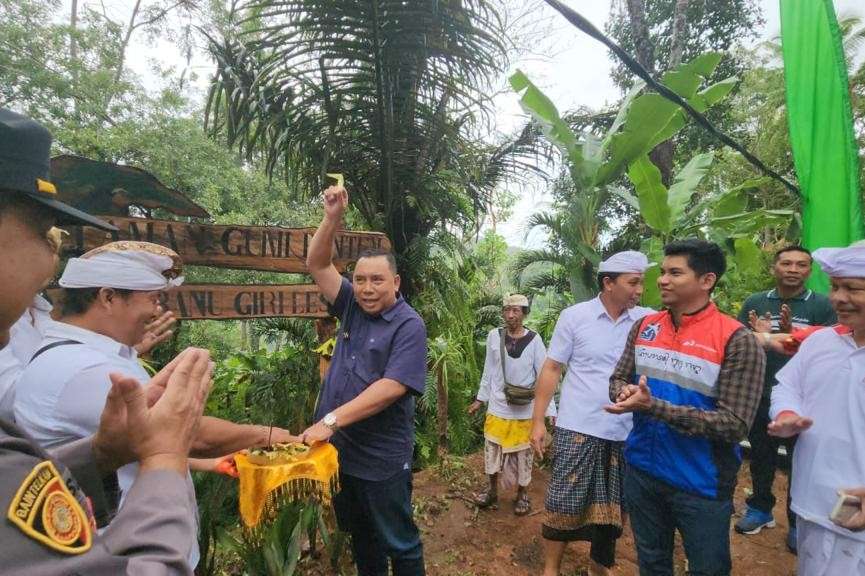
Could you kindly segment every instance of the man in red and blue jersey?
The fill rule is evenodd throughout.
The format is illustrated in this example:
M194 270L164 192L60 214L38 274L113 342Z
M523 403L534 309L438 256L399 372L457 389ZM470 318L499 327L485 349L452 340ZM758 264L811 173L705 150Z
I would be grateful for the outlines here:
M731 574L729 530L733 508L732 497L741 460L739 442L747 436L762 395L765 354L752 333L735 319L720 313L710 296L726 268L725 256L717 244L695 239L686 239L667 244L658 282L665 311L649 315L631 329L625 349L610 380L610 397L615 403L606 409L613 413L634 412L633 427L625 445L626 472L624 482L624 495L636 542L641 576L672 575L674 530L681 533L691 575L718 576Z

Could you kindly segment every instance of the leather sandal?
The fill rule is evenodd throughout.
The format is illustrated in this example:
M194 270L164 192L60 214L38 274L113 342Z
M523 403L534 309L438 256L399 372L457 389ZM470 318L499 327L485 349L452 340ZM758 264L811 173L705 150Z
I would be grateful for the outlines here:
M514 514L518 516L525 516L531 512L531 503L529 497L525 494L523 494L515 500L514 507Z
M496 493L488 489L487 491L474 495L474 501L475 505L479 508L484 509L489 508L497 504L498 498Z

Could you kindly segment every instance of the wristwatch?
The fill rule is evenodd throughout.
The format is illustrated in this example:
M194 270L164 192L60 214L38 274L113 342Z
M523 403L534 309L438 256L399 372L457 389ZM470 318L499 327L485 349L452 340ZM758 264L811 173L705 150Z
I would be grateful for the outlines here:
M324 425L333 431L335 431L339 428L335 414L333 412L329 412L323 417L322 422Z

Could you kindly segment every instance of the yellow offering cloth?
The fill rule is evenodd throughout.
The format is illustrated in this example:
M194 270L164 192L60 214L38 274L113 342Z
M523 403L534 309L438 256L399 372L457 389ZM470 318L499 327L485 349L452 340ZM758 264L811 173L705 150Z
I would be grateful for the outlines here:
M311 447L308 452L290 462L264 465L251 463L247 454L236 454L235 460L239 481L239 504L241 520L246 528L254 528L262 519L272 518L281 502L314 498L327 506L338 489L338 456L336 448L327 442Z
M501 446L503 453L516 452L530 448L530 439L532 423L531 419L520 420L506 419L487 413L484 426L484 435L487 440Z

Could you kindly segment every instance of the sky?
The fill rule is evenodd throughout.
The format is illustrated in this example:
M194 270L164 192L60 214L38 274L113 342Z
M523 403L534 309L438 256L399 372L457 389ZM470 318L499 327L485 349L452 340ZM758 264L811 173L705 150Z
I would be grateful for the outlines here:
M616 102L621 95L609 76L613 63L605 47L577 30L554 11L538 0L505 0L527 5L531 8L525 18L515 24L518 29L524 26L543 31L543 38L530 53L525 53L512 63L510 70L499 81L494 99L498 133L508 133L526 121L518 105L518 96L507 87L507 77L517 68L521 69L548 95L561 111L585 106L596 110ZM133 48L128 55L128 65L148 83L155 83L154 64L182 69L188 64L174 44L163 41L153 45L143 35L133 36ZM526 235L525 222L529 215L545 205L548 199L539 185L516 190L520 197L508 221L498 223L497 230L513 246L537 246L543 242L543 234ZM602 31L609 15L611 0L564 0L567 4L578 11ZM760 41L780 35L779 0L760 0L766 25L758 32ZM120 21L128 20L134 0L84 0L95 9L106 9L111 18ZM198 77L194 85L202 97L213 65L203 54L197 54L190 63L191 69ZM864 0L834 0L837 14L853 12L865 16ZM63 0L64 13L68 14L71 0Z

